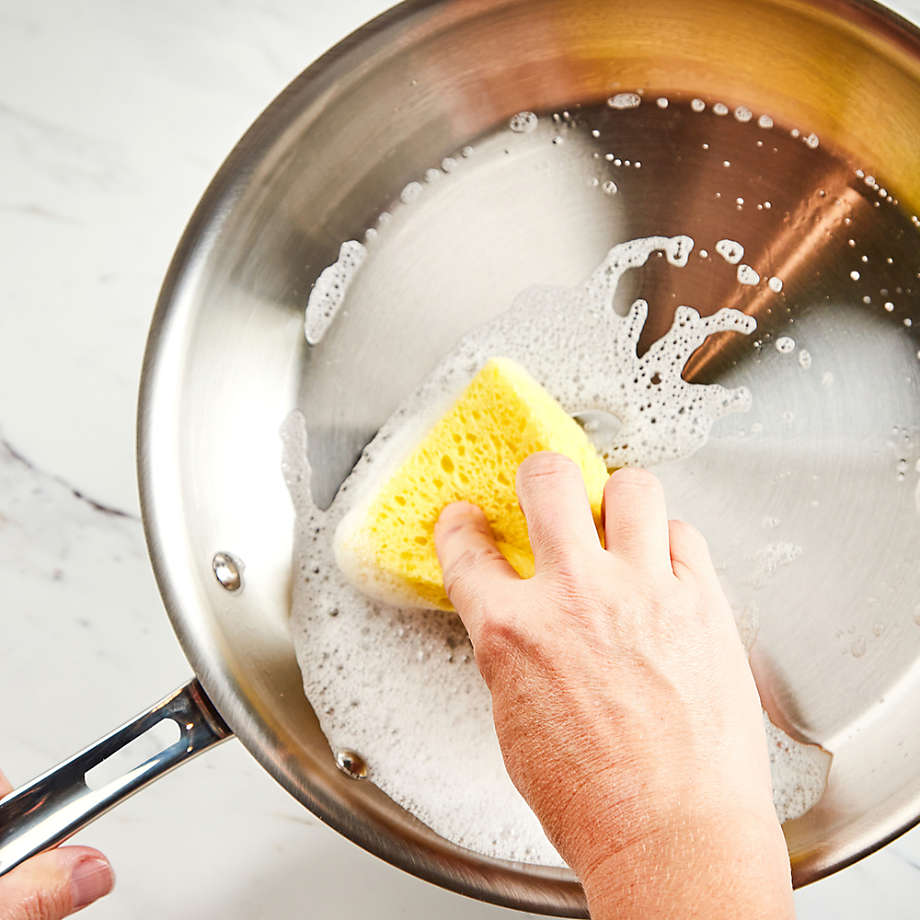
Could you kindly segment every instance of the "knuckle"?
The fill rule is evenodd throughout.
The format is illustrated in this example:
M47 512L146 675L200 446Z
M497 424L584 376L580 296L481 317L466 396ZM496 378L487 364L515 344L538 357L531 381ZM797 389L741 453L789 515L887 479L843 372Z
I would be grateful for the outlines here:
M475 519L482 516L481 510L475 505L465 501L458 501L447 504L440 512L435 526L453 528L468 522L471 518Z
M475 570L477 563L481 557L481 552L474 549L465 549L453 560L444 573L444 582L446 591L449 597L453 598L455 594L462 593L468 584L470 574Z
M605 494L608 490L617 489L625 489L637 491L662 491L662 487L657 477L647 470L633 467L624 467L615 471L609 478L605 486Z
M463 550L450 564L444 572L444 586L449 598L454 602L469 603L478 599L479 591L477 576L486 562L499 561L500 554L498 550L486 545L485 547L471 547Z
M477 650L488 654L490 658L515 645L518 631L515 619L509 616L492 614L484 618L477 636Z
M16 920L56 920L67 915L68 911L61 901L62 899L57 891L53 889L48 890L39 888L33 891L19 903L18 908L10 916Z
M524 637L518 618L505 612L501 613L492 610L485 616L480 624L473 642L477 662L487 682L491 683L491 677L503 669L510 659L522 652Z
M562 547L551 569L553 582L556 588L572 598L586 596L591 596L600 592L597 583L598 565L593 555L589 557L583 552L579 552L569 547Z
M575 464L569 457L555 452L543 451L531 455L525 459L519 467L518 476L520 482L537 482L568 474L577 468Z

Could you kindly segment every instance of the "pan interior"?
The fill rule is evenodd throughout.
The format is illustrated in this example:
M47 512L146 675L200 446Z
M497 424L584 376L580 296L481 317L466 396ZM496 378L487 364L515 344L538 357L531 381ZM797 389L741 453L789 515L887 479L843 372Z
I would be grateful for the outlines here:
M413 4L401 7L311 68L268 110L225 164L190 224L164 286L147 356L139 425L141 486L151 551L169 612L188 655L221 712L263 764L308 806L356 841L415 873L482 898L565 915L584 911L580 893L566 873L476 857L437 838L373 788L340 774L304 698L288 635L292 512L280 473L279 425L295 406L308 418L316 498L326 504L375 430L464 332L506 310L515 294L535 282L571 286L584 281L613 244L638 236L689 234L697 245L685 270L656 261L632 275L623 300L642 295L651 305L645 347L668 326L679 303L707 312L733 305L758 318L754 336L713 338L689 363L687 379L750 387L753 409L720 422L707 446L690 459L661 468L675 514L691 519L708 534L734 604L755 608L761 623L753 660L765 701L778 724L834 753L829 786L819 806L786 827L797 882L806 882L846 863L914 821L920 808L918 713L918 574L911 555L918 535L920 241L911 198L920 123L916 34L866 5L837 7L788 3L700 3L589 3ZM311 286L345 239L361 239L369 226L380 232L331 329L312 349L302 339L303 308ZM215 551L231 552L244 563L244 589L231 596L215 582L210 565ZM738 241L761 283L745 285L715 247L719 240ZM535 131L511 131L510 117L524 109L540 116ZM617 108L607 99L641 90L639 105ZM423 189L408 205L399 198L411 181Z

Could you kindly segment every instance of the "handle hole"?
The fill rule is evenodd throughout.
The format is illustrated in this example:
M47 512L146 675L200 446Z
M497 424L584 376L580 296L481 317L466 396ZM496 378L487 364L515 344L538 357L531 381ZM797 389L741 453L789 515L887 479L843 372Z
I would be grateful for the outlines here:
M120 778L178 741L182 735L177 722L170 718L164 718L85 773L84 782L90 790L97 791L116 779Z

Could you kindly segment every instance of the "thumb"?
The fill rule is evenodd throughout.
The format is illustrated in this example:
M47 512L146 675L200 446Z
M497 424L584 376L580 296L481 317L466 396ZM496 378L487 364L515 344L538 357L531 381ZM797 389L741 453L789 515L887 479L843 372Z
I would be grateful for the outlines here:
M435 543L447 593L475 644L487 602L499 592L519 581L519 577L497 546L489 524L481 508L466 502L456 502L447 506L442 510L434 531Z
M110 891L114 884L114 874L106 858L97 850L82 846L71 846L52 850L32 857L0 879L0 920L59 920L85 907Z

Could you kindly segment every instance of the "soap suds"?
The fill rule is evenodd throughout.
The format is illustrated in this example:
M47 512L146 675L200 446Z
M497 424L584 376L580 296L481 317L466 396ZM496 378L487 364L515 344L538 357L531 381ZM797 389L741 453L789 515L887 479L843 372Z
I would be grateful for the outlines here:
M715 245L715 251L730 264L735 264L739 263L744 254L744 247L738 242L728 239L721 239Z
M366 247L358 241L350 240L341 244L338 260L321 272L314 285L310 295L305 315L305 338L310 345L317 345L322 339L342 305L353 278L365 260L367 253Z
M378 432L327 511L318 510L311 497L305 418L293 412L284 427L284 473L296 511L292 634L306 692L332 749L351 748L365 756L373 783L438 833L459 845L488 855L550 865L562 863L536 819L507 776L492 723L490 696L479 674L465 629L454 614L395 607L375 602L356 590L334 562L333 535L346 513L355 513L489 357L500 354L521 362L570 413L594 408L612 414L621 424L600 427L593 434L609 466L648 465L688 456L704 445L717 418L749 408L749 391L687 382L680 376L687 361L709 335L720 332L752 333L757 323L735 309L723 309L705 318L690 306L678 306L671 329L639 358L636 349L649 310L644 300L635 301L624 317L614 312L614 294L621 276L660 251L675 268L686 265L694 242L687 236L637 239L615 246L585 284L574 288L533 287L520 294L507 312L466 336ZM770 746L777 810L782 817L801 813L818 800L824 784L811 783L810 761L792 741L773 728ZM750 642L756 627L746 614L741 630ZM766 570L783 563L773 557L763 560Z

